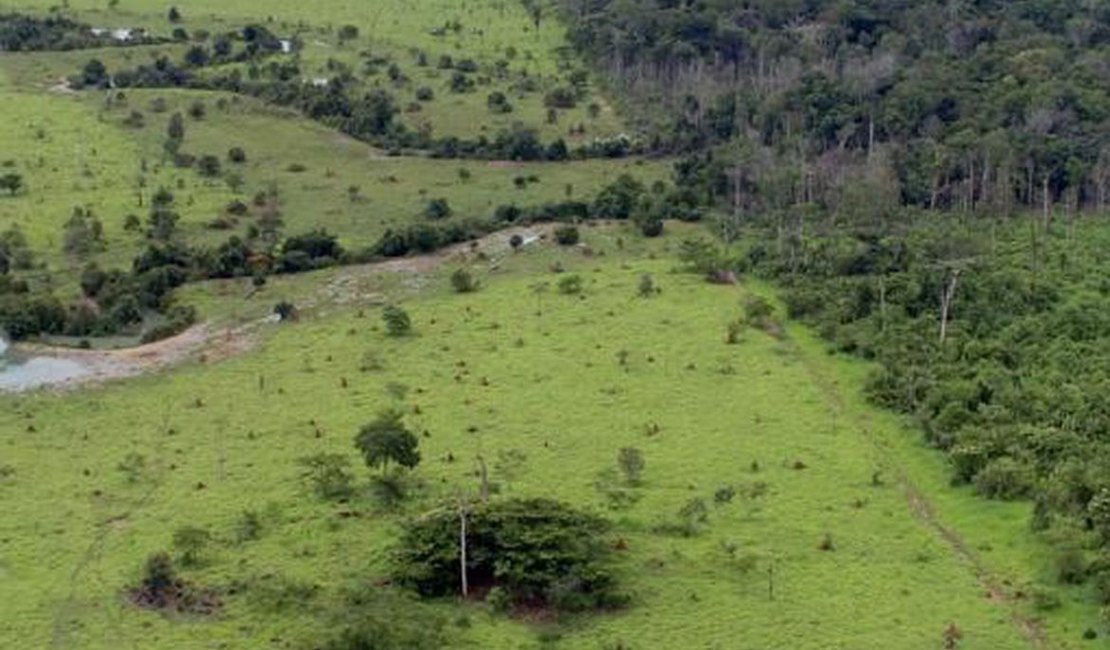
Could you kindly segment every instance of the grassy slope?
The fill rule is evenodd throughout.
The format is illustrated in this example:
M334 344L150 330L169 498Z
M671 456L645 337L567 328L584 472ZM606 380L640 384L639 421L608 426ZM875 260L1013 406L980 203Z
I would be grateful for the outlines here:
M0 490L2 535L0 645L29 640L34 647L139 648L269 647L271 638L298 643L321 630L312 608L277 615L260 610L249 593L229 598L226 614L212 621L173 621L122 606L119 590L135 578L142 556L168 546L173 529L184 524L208 525L224 540L245 508L267 513L264 539L239 547L223 541L193 578L216 586L270 572L334 587L350 575L379 576L396 521L362 498L350 506L365 516L340 520L335 507L314 501L297 481L296 457L323 450L351 453L350 436L374 411L393 402L388 384L406 384L410 425L429 431L418 476L428 482L428 497L474 486L471 460L480 449L490 459L515 448L528 457L516 474L493 473L508 495L550 495L601 508L604 502L591 485L624 445L642 448L648 461L641 501L630 510L610 513L630 548L621 563L625 581L638 597L632 609L573 626L558 647L591 649L622 641L633 648L935 648L950 621L965 631L962 648L1024 648L1005 605L989 602L971 570L938 535L914 518L898 485L871 486L871 473L903 462L960 525L976 515L974 538L1005 548L1005 539L1025 532L1006 511L943 487L932 455L905 442L913 435L821 377L842 372L845 385L855 385L855 367L826 355L811 339L779 342L751 330L736 347L723 344L724 324L738 315L741 289L709 286L692 277L672 274L667 259L612 259L613 239L595 230L590 239L611 257L590 260L566 251L530 252L488 277L483 292L468 296L448 295L443 277L426 286L390 278L380 288L406 300L419 334L401 342L383 337L373 308L362 317L352 308L267 332L261 350L213 367L196 366L69 396L40 395L4 399L0 417L4 458L17 472ZM694 539L658 536L649 529L695 496L708 500L724 484L743 488L766 481L768 495L711 507L708 526ZM535 634L523 625L497 620L472 605L473 627L458 633L469 647L510 648L534 646ZM585 300L534 291L536 284L556 279L537 270L557 260L588 278ZM131 450L146 455L154 469L147 483L129 486L114 466ZM648 301L633 296L640 272L654 273L664 291ZM388 369L372 375L358 372L359 358L370 349L382 353ZM727 542L756 563L749 571L722 550ZM767 599L767 567L774 561L776 600ZM832 534L834 552L816 549L825 533ZM615 359L619 350L630 352L626 370ZM858 417L876 424L870 435L860 429ZM1070 627L1074 609L1053 619ZM649 422L660 424L660 435L644 435ZM894 451L875 445L876 436L890 440ZM461 361L471 373L457 381Z
M648 183L666 177L666 162L631 160L519 165L469 161L443 161L420 158L393 158L307 120L241 98L224 112L215 108L217 94L182 91L132 91L124 105L103 109L103 96L9 93L10 119L0 126L5 141L14 145L6 151L25 178L29 189L15 197L0 197L0 229L16 223L27 233L32 248L57 269L80 263L63 258L61 247L63 225L75 205L91 206L105 224L107 251L99 257L103 266L126 265L144 243L141 237L123 230L124 217L131 212L145 218L147 208L138 205L143 160L147 164L145 197L162 185L175 191L183 235L192 242L217 244L232 233L204 228L235 197L245 201L255 192L275 184L281 189L286 233L294 234L321 227L340 235L346 246L370 246L386 228L421 220L424 205L433 197L447 197L457 217L489 218L498 204L515 202L521 206L566 199L568 184L573 198L588 198L625 171ZM240 172L246 182L237 196L219 179L203 179L195 171L162 164L161 142L170 113L184 109L197 98L210 107L204 121L188 120L184 150L197 155L211 153L223 158L225 170ZM239 145L248 152L248 164L234 167L225 161L228 147ZM147 126L137 131L120 124L132 109L144 110ZM161 115L145 110L156 95L168 99L169 110ZM515 189L512 179L522 175L540 178L523 189ZM350 186L359 186L361 199L353 202L347 193ZM299 174L287 170L295 162L308 168ZM464 167L472 174L464 183L457 172Z
M480 0L464 3L447 0L425 0L417 4L403 0L387 0L383 2L267 3L265 15L260 15L257 5L246 0L194 2L181 6L186 18L179 24L187 30L207 29L213 33L260 21L280 36L299 35L304 45L301 54L303 76L324 78L335 74L327 69L328 60L341 61L361 73L361 52L386 57L397 64L411 81L400 86L390 83L382 69L367 85L385 84L403 106L413 101L416 88L426 85L435 91L435 100L423 104L420 112L402 114L402 119L413 129L428 123L435 135L468 137L491 136L519 121L538 129L544 141L562 136L573 144L589 138L614 136L626 130L604 96L592 88L574 109L560 109L558 123L547 124L543 97L547 89L566 84L566 73L554 52L565 45L562 27L552 18L544 18L538 31L517 0ZM21 78L52 86L58 78L73 74L89 57L100 57L111 70L134 66L157 51L179 59L183 46L167 45L154 47L114 48L92 52L36 54L20 58ZM165 9L142 2L122 2L115 11L104 10L102 2L69 2L72 14L91 25L111 27L140 25L165 36L174 26L165 19ZM436 62L442 54L457 60L471 58L483 68L479 76L490 76L490 69L498 60L508 60L510 77L477 86L471 93L457 94L449 92L450 71L436 70ZM515 109L511 114L492 114L486 106L487 95L496 90L506 93ZM511 81L524 72L538 80L539 91L522 94L513 91ZM350 23L360 27L360 38L342 43L336 33L339 26ZM8 3L10 7L42 12L57 3L47 1L23 2ZM431 31L457 20L463 29L436 37ZM418 67L414 50L424 50L431 65ZM597 118L589 117L586 107L594 101L603 109ZM570 127L582 124L586 134L569 136Z

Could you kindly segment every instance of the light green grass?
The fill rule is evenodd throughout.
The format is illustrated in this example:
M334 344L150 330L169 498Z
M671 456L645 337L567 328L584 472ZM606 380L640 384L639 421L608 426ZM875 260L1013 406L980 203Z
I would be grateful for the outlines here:
M385 230L423 220L423 208L431 198L447 198L457 218L489 219L498 205L512 203L525 206L571 198L587 200L622 173L629 173L648 184L668 177L668 161L623 160L517 164L386 156L381 152L287 111L221 93L145 90L128 92L126 102L107 109L103 93L72 95L28 93L9 93L10 113L0 131L11 145L5 152L26 180L28 189L15 197L0 197L0 229L16 224L27 234L32 248L55 270L79 267L85 261L65 258L62 251L63 226L75 205L91 207L105 224L106 252L94 257L104 266L125 266L146 243L140 234L125 232L122 224L129 213L145 218L150 195L161 185L174 191L176 210L181 214L180 237L191 243L215 245L247 227L247 218L232 232L206 228L235 198L247 202L254 193L276 186L280 192L286 233L295 234L321 227L339 235L345 246L356 248L372 245ZM178 169L164 159L161 146L169 116L199 99L208 105L207 117L200 121L187 118L184 150L195 155L214 154L222 159L225 171L234 171L244 178L244 186L237 195L220 179L204 179L193 169ZM132 110L140 110L146 115L146 127L134 130L121 124ZM249 156L246 165L231 165L225 157L231 146L242 146ZM151 113L148 105L157 96L168 100L166 113ZM516 189L513 178L536 175L540 182ZM353 185L359 188L359 200L352 201L348 192ZM307 168L298 174L288 170L294 162ZM229 102L226 111L216 107L220 97ZM469 170L468 181L460 179L459 169Z
M448 0L424 0L415 3L398 0L368 3L268 3L262 16L254 3L238 0L229 3L209 2L180 5L186 19L179 25L190 31L202 29L215 33L237 29L250 22L261 22L280 37L298 36L304 44L299 58L305 79L333 77L326 63L339 60L362 74L362 52L387 57L401 68L410 81L398 86L388 80L384 69L364 82L366 88L381 84L395 94L402 107L414 101L415 88L428 85L437 93L434 101L423 103L420 113L404 113L401 118L411 129L430 125L433 135L475 138L483 134L492 137L519 121L538 130L545 141L564 136L573 145L597 137L613 137L626 129L601 92L591 87L575 109L560 110L558 123L547 123L543 95L553 87L567 84L567 70L555 53L565 45L562 26L550 15L542 19L538 30L517 0L472 0L464 4ZM112 71L137 65L157 52L179 61L186 45L170 45L117 48L61 53L38 53L13 57L4 64L15 68L14 81L48 87L77 72L89 58L100 58ZM71 13L80 20L99 27L141 26L160 36L168 36L174 25L167 21L164 7L153 8L147 2L122 2L115 10L107 11L100 2L70 2ZM440 55L476 61L483 70L472 77L493 77L488 85L479 85L471 92L456 95L448 90L451 71L435 69ZM491 114L486 105L487 96L496 90L507 94L516 110L508 114ZM524 73L536 79L539 90L522 95L511 90L511 82ZM360 37L341 43L337 27L349 23L360 27ZM52 2L16 2L12 8L41 12L56 4ZM464 26L462 30L435 37L432 31L456 20ZM509 77L501 80L492 75L493 66L502 59L508 62ZM596 119L589 118L586 108L595 101L603 110ZM429 67L416 66L415 51L426 52ZM581 124L586 134L570 136L569 129ZM583 67L572 57L569 61L572 67Z
M0 447L15 473L3 486L0 645L81 648L260 648L318 638L322 624L312 608L274 615L255 606L248 592L227 598L227 610L212 620L178 620L133 610L119 596L147 554L168 546L174 528L187 524L206 525L226 541L238 514L249 508L266 513L264 539L240 547L222 540L192 579L214 586L269 573L316 582L326 589L317 606L328 607L334 588L349 578L373 579L383 574L397 516L380 513L365 496L347 506L363 516L341 520L335 506L316 501L297 480L296 458L322 450L352 454L352 434L379 409L395 403L386 386L405 384L408 423L421 432L424 461L416 474L429 488L409 509L417 512L458 487L475 489L473 458L519 449L528 459L514 476L493 471L506 496L546 495L606 510L593 484L625 445L642 448L648 462L639 502L629 510L606 512L629 547L620 560L621 580L636 596L629 610L572 623L555 647L592 649L622 642L633 648L939 648L943 629L955 622L966 635L960 648L1024 648L1006 605L989 602L973 572L937 534L913 517L897 484L871 485L873 471L902 466L940 501L940 512L975 541L991 541L1007 558L1021 558L1003 540L1026 531L1004 510L944 487L931 453L906 443L913 434L856 401L854 366L828 356L810 339L779 341L752 330L734 347L723 343L725 324L739 315L743 288L710 286L695 277L671 273L671 259L618 256L613 234L591 230L589 241L604 257L552 249L518 256L494 272L481 269L484 289L469 296L449 294L444 275L421 282L410 276L383 281L380 290L402 300L414 318L417 335L400 341L383 336L374 308L319 309L303 323L266 329L259 348L244 357L64 396L38 395L2 400ZM536 631L468 606L473 626L457 633L461 647L502 648L537 647ZM695 496L710 502L709 522L691 539L658 535L650 529ZM555 261L587 278L584 300L535 289L559 278L538 269ZM129 452L143 453L154 467L148 482L130 487L114 466ZM715 489L732 484L742 491L758 481L767 483L767 496L712 506ZM653 273L663 292L649 300L634 296L640 273ZM361 374L360 359L367 350L383 355L386 370ZM727 543L756 564L747 572L722 549ZM1077 640L1074 610L1055 631ZM775 599L769 601L767 569L774 563ZM824 372L843 373L840 386L828 384ZM836 550L816 548L827 532ZM860 430L860 417L877 424L870 433Z

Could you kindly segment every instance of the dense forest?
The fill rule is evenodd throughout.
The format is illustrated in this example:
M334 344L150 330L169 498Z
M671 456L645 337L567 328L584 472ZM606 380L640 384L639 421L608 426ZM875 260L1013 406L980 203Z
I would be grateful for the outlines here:
M1110 103L1104 83L1110 61L1110 3L1044 0L955 2L887 0L752 0L741 2L559 0L574 47L588 53L611 87L652 132L656 148L681 154L719 146L715 154L731 180L721 184L721 200L743 210L771 209L805 203L858 207L858 193L867 194L872 212L900 205L1001 213L1034 206L1045 210L1062 201L1069 209L1105 206L1110 169L1107 120Z

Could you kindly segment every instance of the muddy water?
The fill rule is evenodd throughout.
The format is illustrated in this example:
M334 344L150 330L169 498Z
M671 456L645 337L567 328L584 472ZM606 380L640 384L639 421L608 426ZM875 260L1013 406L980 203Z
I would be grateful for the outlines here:
M23 357L13 353L9 343L0 336L0 392L19 392L67 382L85 376L92 370L78 361L40 356Z

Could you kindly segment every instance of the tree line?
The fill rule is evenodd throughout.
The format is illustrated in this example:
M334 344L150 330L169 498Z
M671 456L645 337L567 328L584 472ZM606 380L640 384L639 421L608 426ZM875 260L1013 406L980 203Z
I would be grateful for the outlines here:
M1110 7L1103 2L1023 0L964 3L863 0L757 0L741 3L694 3L665 0L558 0L572 43L587 55L644 129L652 149L674 153L715 152L726 172L719 202L742 210L761 210L788 204L814 204L833 210L852 200L852 186L864 182L887 204L971 212L997 213L1062 204L1068 209L1105 208L1110 177L1110 100L1103 81L1110 50Z

